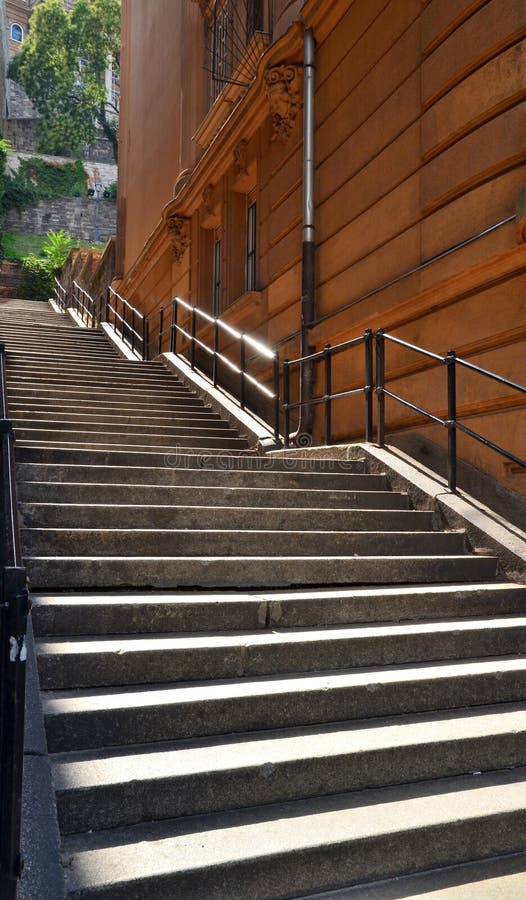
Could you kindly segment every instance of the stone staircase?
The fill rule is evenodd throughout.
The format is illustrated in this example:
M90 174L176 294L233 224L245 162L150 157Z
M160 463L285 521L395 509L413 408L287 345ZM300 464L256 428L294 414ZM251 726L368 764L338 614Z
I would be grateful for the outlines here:
M455 899L459 883L492 877L488 894L478 883L476 897L508 896L519 880L526 895L526 616L526 587L499 580L495 558L471 551L462 532L442 532L433 512L412 510L406 493L391 491L386 476L367 473L363 462L256 457L243 437L160 364L119 360L102 332L78 329L46 307L15 302L0 307L0 338L7 343L9 411L15 422L22 542L33 591L33 614L44 717L60 826L67 897L136 900L282 898L316 895L373 898L410 896L411 873L428 871L426 891L447 882ZM497 869L491 859L504 855L514 872Z

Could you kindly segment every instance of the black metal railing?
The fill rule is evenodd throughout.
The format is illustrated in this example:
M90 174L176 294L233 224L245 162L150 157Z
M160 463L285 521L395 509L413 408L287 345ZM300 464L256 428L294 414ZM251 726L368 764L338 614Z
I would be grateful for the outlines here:
M77 314L87 327L94 328L98 326L100 317L100 310L98 305L88 292L80 286L76 280L73 279L70 302L70 306Z
M376 334L376 383L377 405L377 441L380 446L385 446L385 397L389 398L430 420L448 429L447 478L449 489L455 492L457 485L457 432L461 432L522 467L526 467L526 462L504 448L466 426L458 419L457 406L457 366L463 367L475 373L526 395L526 387L516 383L457 356L453 350L442 356L389 334L380 329ZM387 389L385 385L385 341L399 345L429 359L446 368L447 392L447 417L443 418Z
M117 334L120 334L122 341L127 344L135 355L144 360L148 359L148 318L132 305L109 285L107 289L104 320L112 325Z
M60 282L56 276L54 279L55 285L54 289L55 301L59 308L65 312L68 306L67 299L67 293L66 289Z
M248 394L248 388L254 388L262 398L272 406L272 427L276 441L279 441L280 427L280 377L279 354L251 336L239 331L219 318L208 313L176 296L167 306L161 308L148 317L149 332L155 335L154 341L146 346L146 358L150 358L151 350L157 355L161 353L167 335L169 351L186 359L192 370L196 370L209 379L214 387L221 387L234 396L242 410L250 408L252 413L261 419L255 403L251 403ZM248 371L248 353L272 363L272 390ZM222 332L238 344L238 363L234 363L220 348L220 336ZM197 336L198 322L210 327L213 341L209 344ZM181 309L189 322L188 328L179 324L179 313ZM187 342L186 354L179 345L179 336ZM212 363L208 368L203 362L207 359Z
M320 404L324 405L324 438L326 444L330 444L332 437L332 404L334 400L364 393L365 401L364 432L366 442L372 441L373 429L373 332L368 328L364 334L358 337L335 345L327 344L323 350L292 360L283 360L283 401L285 446L290 446L290 415L292 410L299 410ZM364 384L358 387L336 392L332 390L332 359L336 355L363 345L364 351ZM307 363L314 363L323 361L324 373L324 392L320 396L294 402L290 401L290 377L291 369L296 366L300 369Z
M12 423L7 414L5 366L5 346L0 343L0 455L1 477L0 527L1 531L0 680L0 897L4 900L15 900L22 866L20 848L23 760L27 619L29 606L26 573L22 560L19 540L13 443L14 439Z

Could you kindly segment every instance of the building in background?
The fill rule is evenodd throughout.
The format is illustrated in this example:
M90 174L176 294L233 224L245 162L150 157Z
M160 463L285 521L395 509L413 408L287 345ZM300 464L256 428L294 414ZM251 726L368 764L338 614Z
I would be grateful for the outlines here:
M303 96L304 31L312 30L315 42L315 312L308 331L309 346L317 349L380 327L441 354L454 347L462 356L523 383L526 342L526 220L515 209L526 180L524 125L526 8L521 0L358 0L258 2L254 0L123 0L123 32L119 215L117 257L121 293L147 313L179 295L278 348L282 358L297 356L300 348L302 280ZM525 402L498 384L481 383L467 371L458 385L459 409L467 425L520 455L526 440ZM407 350L391 348L386 362L393 390L444 415L446 408L445 380ZM426 439L444 447L447 431L388 401L389 440L424 447ZM460 456L511 489L526 492L525 472L476 442L459 437ZM363 437L362 400L333 402L333 426L337 440ZM362 360L343 356L333 373L335 385L363 384Z
M30 100L20 86L6 75L7 66L9 62L18 52L28 32L32 11L44 0L0 0L4 8L5 20L3 24L4 59L2 69L3 91L5 98L2 107L2 131L16 151L37 152L37 136L38 114ZM84 158L110 164L114 161L111 146L101 133L95 145L85 146ZM105 80L108 102L118 112L120 101L120 79L118 74L109 66L105 74ZM77 0L64 0L65 10L71 10ZM79 60L79 69L82 65L82 60Z

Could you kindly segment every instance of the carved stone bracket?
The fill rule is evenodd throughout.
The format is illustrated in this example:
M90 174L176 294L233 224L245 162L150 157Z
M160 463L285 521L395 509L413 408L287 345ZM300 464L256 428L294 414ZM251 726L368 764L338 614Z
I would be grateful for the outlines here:
M235 147L233 152L234 160L234 170L236 177L242 176L248 174L247 155L248 142L242 138Z
M177 262L181 261L187 248L190 244L189 225L189 221L187 218L174 214L167 216L167 228L171 243L174 257Z
M269 102L273 132L271 140L279 140L284 143L288 140L294 126L298 112L301 107L300 89L301 85L301 66L288 64L273 67L267 70L265 77L267 97Z

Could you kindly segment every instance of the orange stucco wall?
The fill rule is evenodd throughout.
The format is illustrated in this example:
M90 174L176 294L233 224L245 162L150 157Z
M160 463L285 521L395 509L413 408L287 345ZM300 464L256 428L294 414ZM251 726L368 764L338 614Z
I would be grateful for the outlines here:
M517 195L526 182L526 131L524 126L526 11L523 0L333 0L330 23L315 0L302 4L279 3L279 31L262 61L254 85L202 149L190 141L196 121L185 120L177 89L172 97L173 121L152 115L151 155L146 156L146 134L135 137L142 117L134 109L124 188L126 195L126 294L145 310L155 309L176 293L208 306L204 228L220 228L223 257L222 304L226 320L260 336L286 356L297 354L301 287L301 110L286 141L276 140L264 88L265 71L283 61L302 66L301 28L289 21L301 13L317 40L316 136L317 320L311 336L314 348L359 334L366 327L382 327L442 354L452 347L475 362L522 383L526 382L526 243L512 220L442 257L447 250L514 216ZM467 425L523 456L526 443L526 407L508 389L464 375L459 381L459 405ZM394 391L444 414L446 378L406 351L390 347L386 364ZM199 4L187 2L166 9L173 56L162 50L169 37L159 36L159 65L148 71L143 87L130 91L130 105L143 110L148 98L168 91L167 78L181 78L172 49L181 43L182 11L199 33ZM256 294L236 293L238 257L244 251L238 223L239 191L255 189L258 207L258 270ZM141 244L159 219L160 207L169 201L177 173L204 153L172 211L188 218L191 243L182 260L176 262L162 227L140 258ZM526 491L525 476L491 452L462 437L460 453L510 487ZM361 437L361 402L339 401L334 406L335 438ZM387 408L390 433L415 427L443 444L446 430L426 424L391 401ZM342 355L334 365L335 385L363 384L363 359ZM131 59L146 59L135 24L145 18L147 3L133 0ZM247 175L236 174L234 148L241 138L246 140ZM196 53L192 70L202 92L203 73ZM201 193L209 186L206 204ZM181 153L181 134L187 142Z
M146 240L158 221L163 207L172 197L179 174L194 165L198 152L191 139L206 107L206 79L201 75L204 62L204 35L199 7L194 3L169 0L126 0L122 5L122 78L126 88L122 91L119 188L120 192L119 251L122 271L126 271L139 255Z

